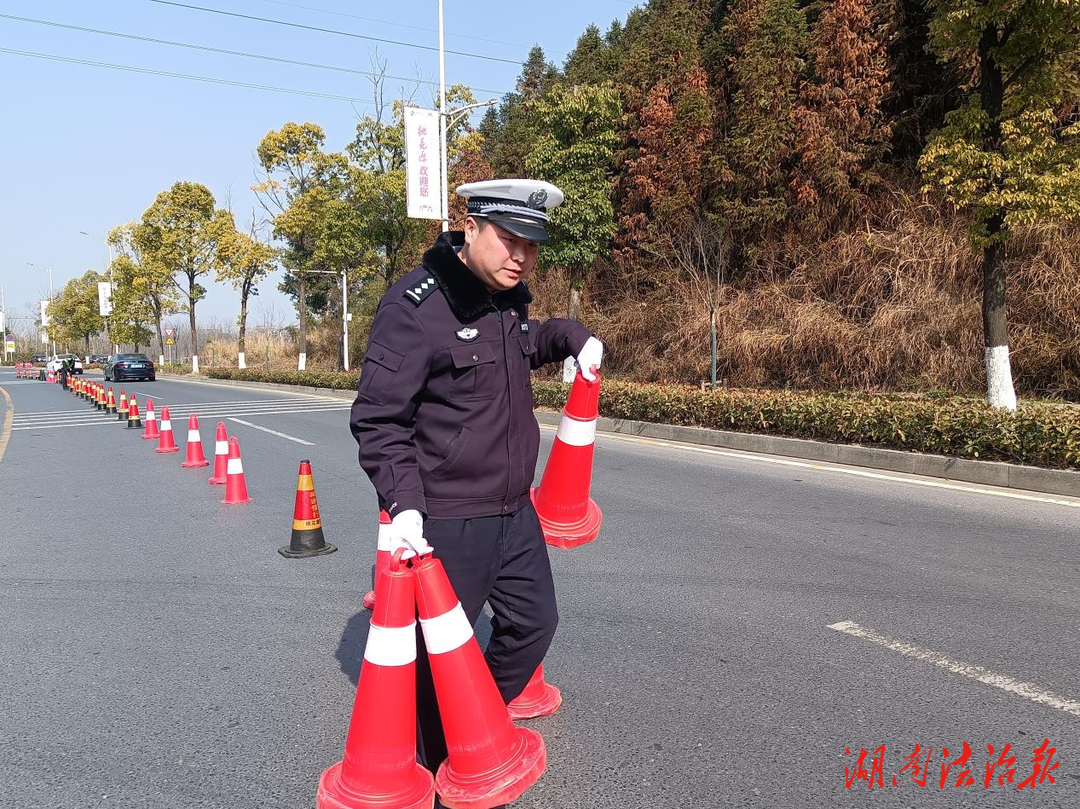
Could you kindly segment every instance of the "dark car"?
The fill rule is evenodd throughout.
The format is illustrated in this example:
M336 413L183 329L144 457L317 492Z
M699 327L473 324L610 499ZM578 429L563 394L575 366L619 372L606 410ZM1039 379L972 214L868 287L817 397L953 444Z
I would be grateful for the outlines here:
M103 366L103 373L105 381L114 381L118 382L127 380L142 379L156 382L156 370L153 362L146 355L139 353L130 353L128 354L118 354L109 356Z
M45 364L49 359L48 355L40 354L38 355L33 355L31 358L31 362L36 365L39 364Z
M104 355L95 354L91 354L88 359L89 363L94 364L101 364L103 365L108 362L108 356Z

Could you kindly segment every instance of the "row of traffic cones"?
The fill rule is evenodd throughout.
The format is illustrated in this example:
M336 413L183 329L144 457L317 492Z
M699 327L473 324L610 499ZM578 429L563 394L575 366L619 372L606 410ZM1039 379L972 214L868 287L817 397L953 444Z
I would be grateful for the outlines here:
M155 454L169 454L178 452L168 408L163 406L159 425L153 400L147 397L145 404L145 425L134 394L129 398L125 390L121 390L118 405L112 386L107 388L101 383L83 379L74 379L69 386L73 395L90 402L95 408L126 422L126 429L143 429L141 439L158 441ZM217 424L217 439L215 443L215 469L208 483L226 486L224 504L238 504L252 502L248 494L238 439L227 435L224 421ZM189 414L186 460L180 465L185 468L200 468L210 465L204 456L197 414Z
M494 682L466 616L440 562L428 555L407 566L395 559L377 575L375 603L343 759L322 773L317 794L317 809L431 809L436 794L448 809L488 809L515 800L540 778L546 767L546 748L539 732L515 726ZM448 756L434 776L416 762L416 640L415 627L418 611L447 742Z

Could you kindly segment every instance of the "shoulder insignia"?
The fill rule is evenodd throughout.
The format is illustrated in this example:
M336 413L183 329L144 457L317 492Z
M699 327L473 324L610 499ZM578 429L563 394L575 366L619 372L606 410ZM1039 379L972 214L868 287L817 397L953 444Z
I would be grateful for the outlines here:
M434 278L429 275L421 280L417 285L408 287L402 296L412 301L416 305L422 303L434 290L438 288L438 284Z

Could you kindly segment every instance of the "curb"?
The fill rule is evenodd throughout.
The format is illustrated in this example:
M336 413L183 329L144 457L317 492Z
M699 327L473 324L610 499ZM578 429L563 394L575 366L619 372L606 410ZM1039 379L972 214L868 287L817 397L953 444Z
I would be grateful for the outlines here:
M1051 494L1080 497L1080 472L1029 466L993 461L983 461L857 445L836 444L811 440L601 417L597 421L598 431L695 444L740 451L773 455L945 479L952 481ZM357 395L352 391L283 384L214 379L200 375L168 376L173 379L211 382L217 384L254 387L305 393L351 400ZM536 419L542 424L557 426L561 419L561 412L535 410Z

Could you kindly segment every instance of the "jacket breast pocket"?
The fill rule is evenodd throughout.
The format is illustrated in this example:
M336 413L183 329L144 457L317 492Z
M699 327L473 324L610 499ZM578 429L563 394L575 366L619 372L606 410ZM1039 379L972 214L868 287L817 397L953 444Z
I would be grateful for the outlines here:
M393 384L394 379L404 360L404 356L388 347L373 342L369 346L363 364L359 388L359 394L366 399L378 403L383 403Z
M500 381L498 377L494 343L476 343L469 345L463 345L449 348L453 364L451 371L452 383L452 393L471 400L494 398L498 392Z

